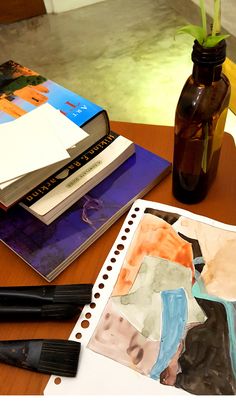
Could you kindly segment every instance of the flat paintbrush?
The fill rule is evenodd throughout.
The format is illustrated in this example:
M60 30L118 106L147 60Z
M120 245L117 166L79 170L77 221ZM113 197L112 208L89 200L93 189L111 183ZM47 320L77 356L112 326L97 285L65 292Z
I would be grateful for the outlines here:
M80 342L53 339L55 340L37 339L31 340L20 340L0 341L0 362L22 368L43 373L70 377L74 377L77 372L80 350Z
M54 321L59 320L68 319L80 314L83 309L75 305L67 304L49 304L47 305L37 305L33 306L17 305L12 306L8 305L0 305L0 322L5 321L21 321L48 320L52 320Z
M14 305L25 304L29 305L30 304L56 304L60 303L69 304L75 304L79 306L82 306L91 302L92 294L92 290L93 284L73 284L69 285L58 285L36 286L26 286L4 287L0 287L0 304L9 304Z

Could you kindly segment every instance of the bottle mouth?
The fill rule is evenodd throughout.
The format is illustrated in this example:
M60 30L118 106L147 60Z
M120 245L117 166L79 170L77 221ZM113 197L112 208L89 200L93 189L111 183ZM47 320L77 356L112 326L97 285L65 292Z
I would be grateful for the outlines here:
M208 65L218 65L222 64L225 60L226 56L226 44L225 40L220 41L216 46L212 47L205 47L200 44L196 39L194 43L191 57L193 62L197 64Z

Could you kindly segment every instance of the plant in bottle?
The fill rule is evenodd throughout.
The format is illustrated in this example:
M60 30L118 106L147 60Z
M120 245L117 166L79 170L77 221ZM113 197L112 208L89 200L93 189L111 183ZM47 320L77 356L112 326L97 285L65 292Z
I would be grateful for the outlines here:
M207 34L207 21L204 1L200 0L202 26L189 25L182 28L177 32L191 34L195 39L192 52L193 70L192 74L185 83L178 102L175 119L175 140L173 166L173 193L178 200L188 203L194 203L202 200L206 195L210 186L216 175L225 123L230 97L230 85L228 79L222 72L222 67L226 54L226 45L225 40L229 35L220 33L220 15L221 5L219 0L214 0L214 15L211 33Z

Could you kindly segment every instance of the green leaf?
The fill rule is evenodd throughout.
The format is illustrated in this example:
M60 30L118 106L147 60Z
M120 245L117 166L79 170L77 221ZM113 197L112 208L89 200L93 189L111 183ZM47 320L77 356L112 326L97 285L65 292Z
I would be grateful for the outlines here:
M221 20L221 0L214 0L214 13L212 33L211 35L207 35L207 23L206 19L205 0L199 0L202 22L202 26L194 25L188 25L178 29L176 34L186 33L192 36L204 47L208 48L216 46L220 41L229 37L231 35L225 34L220 36Z
M224 34L226 35L217 35L211 36L209 35L206 40L203 44L204 47L213 47L218 44L221 40L228 38L231 35L227 34Z
M182 27L177 30L177 34L186 33L192 36L196 39L197 39L200 44L202 44L204 39L204 36L203 29L201 26L193 25L189 25Z

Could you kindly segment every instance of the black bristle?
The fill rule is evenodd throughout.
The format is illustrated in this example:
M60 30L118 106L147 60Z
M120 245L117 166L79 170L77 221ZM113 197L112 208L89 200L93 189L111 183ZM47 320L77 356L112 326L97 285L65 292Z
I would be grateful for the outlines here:
M39 363L37 369L39 372L57 375L61 376L72 377L76 376L78 365L80 350L81 347L80 342L60 340L54 339L56 340L43 340L43 343Z
M55 304L59 303L68 304L74 304L78 306L82 306L91 302L92 296L92 292L93 284L84 283L84 284L53 285L43 286L32 286L0 287L0 305L12 305L10 306L18 305L28 305L40 306L50 304Z
M56 303L67 303L80 305L89 304L91 301L93 284L73 284L71 285L64 285L56 286L53 298L53 302Z
M77 371L81 345L80 342L70 341L59 339L48 340L42 339L32 339L30 340L20 340L0 341L0 362L22 368L48 374L52 374L69 377L73 377L76 375Z
M82 310L81 308L73 304L50 304L42 306L42 319L50 319L55 320L68 319L80 314Z
M41 306L37 305L33 306L34 305L25 306L17 305L13 306L9 305L0 305L0 322L9 321L22 321L47 320L54 320L54 321L73 318L74 316L78 316L81 314L82 308L74 304L45 304Z

